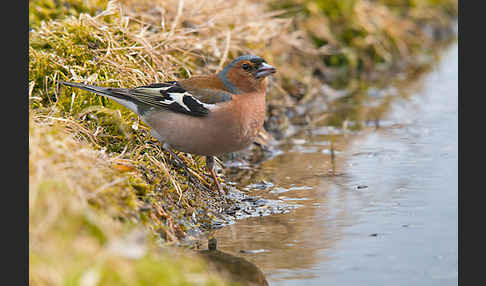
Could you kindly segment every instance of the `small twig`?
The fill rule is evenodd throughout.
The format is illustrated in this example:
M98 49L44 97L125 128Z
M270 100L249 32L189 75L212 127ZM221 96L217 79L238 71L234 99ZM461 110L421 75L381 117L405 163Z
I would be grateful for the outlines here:
M88 198L92 198L96 196L99 193L110 187L120 183L128 179L126 177L122 177L114 180L113 181L102 186L97 190L94 192L90 194L89 194Z
M224 49L223 55L218 66L217 71L218 72L222 70L223 66L227 59L229 51L231 39L231 32L229 29L226 34L225 47L225 51Z
M35 81L31 81L29 84L29 98L32 98L32 92L34 88L35 84Z
M70 97L72 97L70 107L70 113L72 113L73 103L74 105L75 97L76 93L74 92L72 92L72 96Z
M182 14L182 12L184 4L184 0L179 0L179 3L176 16L173 22L172 21L171 29L169 33L169 39L174 33L175 27L176 27Z

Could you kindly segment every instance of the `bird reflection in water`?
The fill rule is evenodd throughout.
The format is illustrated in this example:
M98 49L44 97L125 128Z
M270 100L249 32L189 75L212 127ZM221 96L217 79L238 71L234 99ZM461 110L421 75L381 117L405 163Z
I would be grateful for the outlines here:
M235 256L234 255L217 250L217 238L212 238L208 240L208 249L198 251L198 254L207 261L211 268L213 268L216 272L220 273L234 282L240 283L242 285L254 286L269 285L262 271L253 263L241 257Z

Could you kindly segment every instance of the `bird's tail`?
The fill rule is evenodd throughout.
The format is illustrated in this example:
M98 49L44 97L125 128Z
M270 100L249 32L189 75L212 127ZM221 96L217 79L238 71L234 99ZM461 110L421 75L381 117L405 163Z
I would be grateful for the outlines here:
M58 81L60 83L64 85L78 88L95 93L99 95L106 96L112 99L133 111L137 113L137 107L136 100L128 94L128 89L122 88L108 88L91 85L84 84L72 82Z
M101 87L90 85L72 82L58 81L60 83L64 85L65 85L78 88L92 92L93 92L100 95L109 96L114 96L112 91L111 93L108 88Z

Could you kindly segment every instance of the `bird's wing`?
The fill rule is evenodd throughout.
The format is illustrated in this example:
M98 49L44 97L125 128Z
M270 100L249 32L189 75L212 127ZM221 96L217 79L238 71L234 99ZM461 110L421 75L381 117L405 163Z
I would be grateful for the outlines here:
M199 100L207 104L216 104L227 102L232 100L232 95L226 88L224 84L218 76L214 75L210 75L206 76L193 76L190 78L178 81L177 84L195 96Z
M185 89L189 92L196 98L203 103L215 105L232 100L232 94L226 91L220 89L209 87L198 87L188 86L184 85L184 89Z
M212 103L207 103L199 99L197 95L185 89L175 81L171 81L171 82L157 83L130 89L129 93L131 97L144 104L150 109L166 109L174 112L183 113L191 116L202 117L207 116L211 110Z
M197 117L203 117L208 115L212 107L219 103L231 100L231 94L225 91L206 84L193 85L194 80L187 80L182 82L172 81L158 83L132 88L121 88L101 87L71 82L66 82L60 81L62 84L87 90L102 95L109 97L137 113L142 115L147 112L158 110L168 110L174 112L181 113Z

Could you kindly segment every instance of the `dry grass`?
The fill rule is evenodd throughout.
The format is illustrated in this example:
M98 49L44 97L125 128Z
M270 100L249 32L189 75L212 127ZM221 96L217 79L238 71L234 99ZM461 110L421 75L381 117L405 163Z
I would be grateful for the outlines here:
M249 52L248 45L257 45L277 35L289 20L277 20L263 30L257 31L271 14L264 15L258 10L259 4L247 5L220 1L210 8L195 1L161 1L156 5L151 1L126 2L122 5L111 1L99 15L82 14L54 21L40 23L30 34L29 60L30 142L29 162L30 166L30 255L31 283L37 285L56 285L74 281L80 282L86 275L93 275L103 284L113 285L123 280L126 285L144 284L139 279L148 276L182 280L167 284L176 285L189 281L179 265L188 261L184 259L167 268L167 256L154 257L146 256L132 262L109 253L110 241L124 235L126 224L139 223L166 243L174 243L186 235L186 231L195 227L208 227L222 203L211 189L209 176L203 166L203 157L181 155L194 172L197 182L188 182L187 177L149 134L148 129L135 115L115 103L86 93L58 87L55 82L59 79L79 81L114 86L132 86L190 76L193 72L204 73L217 71L230 58L241 52ZM189 273L203 282L218 281L201 273L201 266L194 262L196 269ZM151 260L164 271L145 266L140 273L132 273L138 264L146 264ZM230 30L230 23L238 10L243 12L239 18L243 24ZM97 266L92 274L91 266L94 262ZM251 13L262 15L256 19Z
M29 273L30 285L145 285L154 283L160 285L186 285L196 283L204 285L223 285L223 281L212 274L208 274L205 266L195 258L175 252L169 255L160 251L160 245L156 243L156 237L147 233L137 225L138 211L141 203L137 198L132 176L113 168L112 164L117 160L93 149L88 141L81 141L68 132L68 127L76 123L45 118L43 120L30 118L29 135Z

